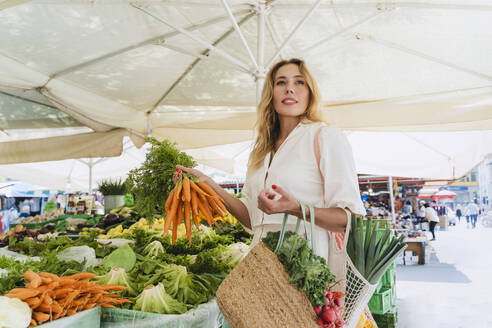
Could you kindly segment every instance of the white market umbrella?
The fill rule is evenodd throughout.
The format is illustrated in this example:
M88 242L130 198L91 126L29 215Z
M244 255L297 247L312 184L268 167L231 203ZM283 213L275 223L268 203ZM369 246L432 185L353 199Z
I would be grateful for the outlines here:
M392 133L400 133L398 149L415 148L415 141L405 142L405 133L463 131L467 141L463 152L456 156L444 152L431 158L432 168L419 171L407 163L412 159L391 147L382 146L369 158L356 150L362 145L352 141L356 159L365 173L391 170L391 175L451 178L458 177L475 165L468 158L479 160L492 151L490 143L481 149L474 147L480 137L490 138L492 127L491 98L492 63L489 59L492 43L483 41L492 39L492 6L488 1L393 2L294 0L262 1L223 0L219 1L72 1L35 0L4 2L0 8L0 88L5 93L35 104L21 112L1 117L0 128L8 134L21 126L63 127L82 126L105 135L116 127L141 138L147 134L176 141L183 150L252 140L252 125L256 117L254 107L266 71L276 59L296 56L305 58L318 81L324 98L325 118L338 127L356 134L383 131L391 134L372 138L372 143L387 142ZM88 153L79 148L75 153L59 153L60 158ZM95 158L115 149L108 143ZM9 154L0 153L0 160L7 158L19 147L12 146ZM36 150L40 142L32 141L26 146ZM434 144L427 142L418 149L426 151Z

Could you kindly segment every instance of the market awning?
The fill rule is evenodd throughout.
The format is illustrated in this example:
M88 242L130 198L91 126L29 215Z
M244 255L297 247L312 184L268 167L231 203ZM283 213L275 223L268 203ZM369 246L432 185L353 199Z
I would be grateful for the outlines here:
M492 18L492 5L461 0L428 3L348 1L326 2L318 0L268 1L150 1L145 3L130 1L65 1L36 0L7 2L0 10L0 89L11 109L0 111L0 128L9 136L17 129L50 129L43 139L55 135L57 129L83 126L95 133L106 133L114 129L123 129L142 138L149 133L158 138L176 141L181 149L188 149L250 141L256 114L254 108L266 69L279 58L304 57L318 82L323 98L325 118L335 126L354 133L349 135L360 172L364 173L433 178L454 178L462 175L492 151L490 140L492 125L492 63L487 55L492 52L492 30L488 27ZM462 131L461 151L440 151L433 142L455 131ZM412 160L408 154L422 159L418 165L408 165ZM442 147L453 146L454 139ZM85 151L72 156L84 157ZM489 142L481 145L480 137ZM412 149L405 155L401 149ZM393 137L392 145L384 146ZM19 100L30 104L20 106Z

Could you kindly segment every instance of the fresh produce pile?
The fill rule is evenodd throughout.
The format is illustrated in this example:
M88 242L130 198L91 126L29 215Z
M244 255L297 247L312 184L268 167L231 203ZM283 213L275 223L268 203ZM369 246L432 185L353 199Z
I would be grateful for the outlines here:
M25 272L32 272L43 278L46 272L56 275L64 281L67 276L81 273L92 280L86 280L91 286L114 287L118 296L110 296L118 301L108 302L107 297L101 299L105 305L148 312L167 314L179 314L184 313L213 298L220 282L248 252L249 246L241 241L250 242L251 238L240 225L221 223L219 227L209 227L205 225L193 226L191 237L188 241L186 230L183 223L178 227L176 240L173 245L170 235L163 237L161 230L150 229L157 224L163 227L164 221L155 220L152 225L143 219L116 235L122 240L132 241L116 249L109 247L113 239L106 239L102 245L98 240L103 230L99 228L86 228L76 241L66 237L50 238L43 242L27 237L21 240L11 238L11 246L23 254L40 257L40 261L32 261L21 262L10 258L0 257L0 268L8 271L7 275L0 277L0 295L11 295L23 288L31 288ZM60 260L59 254L78 246L89 246L101 263L85 268L85 262L66 261ZM49 318L42 314L35 314L36 323L61 317L55 304L56 311L52 311ZM72 308L65 308L60 304L66 315L74 313ZM77 303L80 309L84 308L81 301ZM132 302L120 301L120 296ZM93 300L84 294L84 299ZM47 308L42 307L44 313Z
M327 328L339 328L343 327L345 323L342 317L343 302L344 302L343 294L340 292L334 292L329 289L324 292L326 298L325 302L323 306L317 305L313 308L318 318L317 320L317 324L322 327Z
M26 271L24 277L28 282L24 288L16 288L11 290L6 296L10 298L16 298L26 303L32 309L32 317L30 323L30 327L36 326L45 322L72 315L78 312L98 306L109 307L132 302L116 294L112 294L108 291L119 291L127 289L119 285L99 285L94 281L89 281L96 275L89 273L81 273L69 276L61 277L51 273L43 272L38 274L32 271Z
M326 301L325 293L327 286L335 281L335 277L331 273L327 266L325 259L317 255L309 248L307 240L303 238L296 233L291 231L287 231L282 244L277 253L278 258L286 270L290 277L290 283L295 285L304 292L313 306L324 306ZM281 232L269 232L262 242L274 253Z
M168 233L172 224L172 243L174 244L177 238L177 229L180 223L184 221L187 237L191 245L191 222L192 218L196 228L200 228L198 218L199 211L204 215L209 225L216 224L214 217L221 216L227 211L222 198L216 194L214 190L204 182L197 181L197 184L191 179L182 175L177 183L175 188L170 193L165 205L165 209L167 214L164 229L164 238Z
M361 275L372 284L377 284L381 278L400 253L402 253L407 246L404 242L405 235L396 238L391 235L391 229L388 228L381 230L378 222L374 222L371 218L365 219L363 217L352 215L352 224L347 245L347 252L353 263ZM384 231L382 236L377 235L380 231Z

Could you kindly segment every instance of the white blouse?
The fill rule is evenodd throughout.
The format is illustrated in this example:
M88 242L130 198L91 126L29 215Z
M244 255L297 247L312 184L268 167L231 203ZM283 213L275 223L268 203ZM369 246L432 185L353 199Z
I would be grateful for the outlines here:
M283 220L283 213L268 215L258 209L257 198L259 193L266 187L270 188L274 184L279 186L291 194L298 200L305 204L309 204L319 208L348 208L354 213L365 215L365 209L361 200L357 177L351 147L345 135L339 129L328 126L324 123L299 123L283 142L274 156L269 167L270 159L270 153L265 157L263 166L248 176L242 191L243 196L242 200L248 210L254 235L252 245L254 245L270 231L279 231ZM328 259L328 237L326 231L316 225L317 254ZM324 190L314 151L314 139L316 132L323 126L319 135L320 161L320 168L324 178ZM289 215L287 230L295 230L296 218ZM299 233L304 234L303 223ZM308 236L310 235L308 223Z

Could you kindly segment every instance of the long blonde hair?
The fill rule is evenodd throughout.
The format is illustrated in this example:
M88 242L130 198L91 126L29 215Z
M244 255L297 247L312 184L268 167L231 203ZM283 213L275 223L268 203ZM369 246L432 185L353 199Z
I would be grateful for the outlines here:
M277 72L282 66L289 64L293 64L297 65L307 84L310 93L308 105L306 110L301 116L301 122L306 123L319 122L323 121L320 108L321 102L321 98L317 83L307 67L304 61L293 57L292 59L279 61L270 69L265 79L260 102L257 108L257 120L255 125L257 134L256 140L248 162L248 175L258 169L262 164L266 155L270 152L274 150L275 144L280 132L280 127L278 115L273 106L273 97L274 79Z

